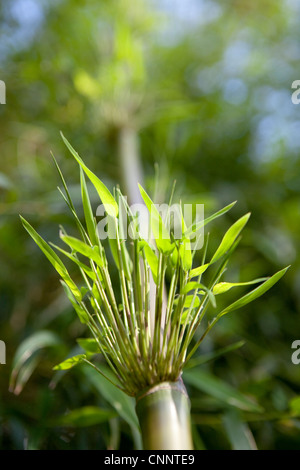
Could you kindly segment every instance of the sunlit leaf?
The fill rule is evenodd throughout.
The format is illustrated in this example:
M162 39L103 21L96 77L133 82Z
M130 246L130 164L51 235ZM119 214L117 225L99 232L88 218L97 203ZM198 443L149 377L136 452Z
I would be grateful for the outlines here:
M79 364L82 363L83 360L86 359L86 355L84 354L81 354L74 356L65 360L57 365L53 367L53 370L66 370L70 369Z
M190 238L194 237L195 233L196 232L201 228L205 226L206 224L223 215L231 209L236 203L236 201L228 205L214 214L200 221L193 224L187 229L185 230L184 235L186 237L190 237Z
M20 216L24 227L45 255L68 286L71 290L76 299L80 300L81 296L80 292L76 285L71 278L66 268L63 263L54 251L23 217Z
M230 312L238 309L244 306L253 301L262 295L270 289L273 285L279 281L286 272L288 270L289 266L288 266L275 274L266 281L261 285L236 301L228 306L218 314L218 318Z
M189 277L192 278L197 277L205 272L210 265L210 263L207 263L191 270L190 275Z
M212 259L211 258L211 263L213 263L220 259L232 246L249 219L250 215L250 212L242 217L229 228L225 234L219 246Z
M79 267L80 267L94 282L96 278L96 275L92 269L88 266L77 259L72 253L68 252L60 247L50 242L51 246L52 246L57 250L63 254L71 260Z
M154 282L157 284L158 263L158 259L155 253L149 245L145 242L143 244L143 248L147 262L149 265L153 278Z
M103 260L100 254L99 246L97 245L92 247L88 245L82 241L76 238L69 236L61 234L61 238L72 250L81 254L90 259L91 259L100 266L103 266L104 264Z
M164 224L160 214L155 205L150 198L144 189L139 185L140 192L143 199L146 205L150 215L150 222L151 228L158 250L165 254L169 254L174 250L175 245L171 243L169 231L167 229Z
M261 278L246 282L231 283L229 282L223 282L216 284L213 288L213 294L216 295L222 294L228 291L232 288L235 287L246 286L259 283L264 281L268 279L269 278Z
M81 323L86 324L90 323L89 322L89 317L85 310L79 305L74 297L72 292L68 285L63 281L61 281L61 283L68 298L77 314L79 319Z
M93 245L97 245L99 240L98 239L96 226L95 221L93 214L90 200L85 179L83 170L80 166L80 177L81 187L82 201L84 212L87 230L90 240Z
M98 343L95 338L79 338L78 337L77 342L79 345L86 353L91 354L97 354L101 353Z

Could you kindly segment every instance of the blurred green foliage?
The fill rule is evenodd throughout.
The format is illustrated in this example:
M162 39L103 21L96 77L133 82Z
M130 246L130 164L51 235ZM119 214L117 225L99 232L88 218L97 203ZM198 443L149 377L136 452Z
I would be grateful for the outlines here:
M212 359L207 363L195 366L186 372L186 381L191 398L194 439L197 448L216 449L244 448L275 449L299 449L299 421L300 367L291 362L291 343L299 337L300 275L299 238L300 216L300 108L291 102L292 82L298 79L300 7L296 0L252 2L248 0L127 1L113 0L109 2L67 0L14 0L0 4L0 79L6 82L6 105L0 105L0 339L6 342L7 365L0 365L0 449L71 449L140 448L140 440L132 401L110 391L107 384L81 366L66 374L51 371L55 364L78 349L75 339L86 334L67 301L55 273L22 228L18 214L24 215L45 239L57 242L59 224L70 225L69 215L56 187L60 183L49 151L54 153L67 179L76 203L80 200L78 173L59 136L60 129L88 164L111 189L115 183L126 187L119 138L124 129L130 129L136 137L139 157L147 187L157 202L164 201L175 179L177 196L188 202L204 203L206 215L237 199L233 212L212 226L212 250L226 227L249 210L252 215L228 274L228 280L241 281L271 274L289 264L293 265L284 278L266 295L241 311L226 317L199 349L199 354ZM9 380L16 351L27 338L33 338L32 353L13 388L9 392ZM214 352L240 340L246 340L242 347L219 357ZM255 409L240 404L251 399L256 405ZM45 344L36 334L44 333Z

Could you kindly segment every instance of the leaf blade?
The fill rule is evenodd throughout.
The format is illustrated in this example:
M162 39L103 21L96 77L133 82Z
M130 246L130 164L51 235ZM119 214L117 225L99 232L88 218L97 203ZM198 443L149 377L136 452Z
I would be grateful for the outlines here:
M113 217L117 218L118 214L118 206L114 198L108 189L100 179L86 166L79 155L65 137L61 131L62 138L66 146L70 152L89 178L93 184L104 206L107 213Z
M238 309L246 305L259 297L269 290L276 283L280 280L289 268L289 266L277 272L261 285L255 289L251 291L239 299L228 306L224 309L218 314L217 318L219 318L226 314L230 312Z
M156 206L141 185L139 185L140 192L143 199L150 215L150 224L152 231L158 250L165 254L170 254L173 250L175 246L171 241L169 232L166 227Z

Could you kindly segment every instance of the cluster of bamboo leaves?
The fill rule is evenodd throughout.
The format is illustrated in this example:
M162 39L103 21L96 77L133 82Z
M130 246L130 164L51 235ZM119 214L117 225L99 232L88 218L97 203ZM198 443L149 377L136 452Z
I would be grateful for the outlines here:
M196 221L188 228L182 215L182 237L175 239L170 228L144 189L139 185L141 195L148 210L152 239L142 239L137 215L133 214L120 190L116 188L113 195L102 182L86 165L64 136L64 142L79 165L84 222L78 217L64 178L60 169L55 161L64 189L60 191L74 217L78 228L79 238L71 236L61 227L60 235L64 248L46 242L22 216L22 224L60 275L62 285L81 322L90 330L90 338L79 340L84 353L67 359L55 369L68 369L81 362L86 362L111 381L92 358L101 353L116 376L113 384L131 396L152 385L165 381L176 381L206 335L222 316L240 308L262 295L282 277L288 268L284 268L269 278L261 278L245 282L221 282L229 259L239 241L241 233L251 214L244 215L227 230L213 256L207 257L208 235L202 248L202 265L194 267L193 263L196 249L191 250L191 240L195 240L205 225L229 211L235 203L230 204L204 220ZM109 238L109 247L118 271L119 285L113 285L108 257L100 238L87 187L85 176L87 176L95 188L105 209L110 222L114 226L113 236ZM259 284L255 288L218 312L216 297L235 287ZM78 269L82 280L80 286L74 280L58 253L71 260ZM135 236L126 240L122 232L124 212L120 210L121 204L131 227L135 227ZM206 286L202 277L210 269L215 269ZM215 315L204 324L205 314L210 307ZM201 337L194 335L201 325ZM151 309L151 296L154 292L155 301ZM150 288L152 281L154 288Z

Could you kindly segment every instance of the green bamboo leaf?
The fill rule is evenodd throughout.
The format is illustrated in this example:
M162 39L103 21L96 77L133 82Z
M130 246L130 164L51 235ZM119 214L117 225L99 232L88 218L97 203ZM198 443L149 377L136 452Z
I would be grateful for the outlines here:
M92 355L101 353L98 343L95 338L79 338L78 337L77 342L82 349L88 354ZM102 348L104 348L103 345Z
M245 341L239 341L237 342L225 347L207 354L202 354L186 363L185 368L185 370L201 365L202 365L214 360L219 357L223 356L228 353L240 348L245 344Z
M25 339L19 346L16 351L12 361L12 370L10 378L9 388L13 393L18 394L22 391L37 365L41 357L40 353L43 349L51 347L56 347L63 344L57 335L50 331L42 330L33 334Z
M122 268L123 268L126 279L129 280L131 279L132 266L132 262L124 242L124 240L119 240L120 244L122 263ZM110 237L108 239L111 252L118 270L120 270L119 251L118 245L118 241L116 238Z
M200 288L201 284L197 283L199 282L191 281L186 284L182 290L182 294L186 294L192 290L196 290L196 289Z
M91 292L92 295L90 299L91 304L95 311L96 309L97 311L97 302L99 306L100 305L102 304L102 300L99 294L99 291L96 283L94 283Z
M147 262L149 265L155 284L157 284L158 261L158 259L155 253L147 242L143 241L142 243L144 252L146 257Z
M192 278L197 277L205 272L210 265L210 263L207 263L191 270L190 273L189 277Z
M57 365L53 367L53 370L67 370L72 368L77 365L81 363L86 359L86 355L84 354L80 354L75 356L74 356L63 361Z
M76 238L70 236L64 235L61 233L60 237L72 250L81 254L88 258L93 260L98 266L104 266L104 263L100 253L100 250L98 245L92 247L88 245L82 241Z
M121 241L121 249L122 263L124 271L125 276L130 282L131 278L131 274L133 269L133 264L130 256L127 249L124 241Z
M213 263L220 259L224 254L228 252L234 243L240 233L246 224L250 216L250 212L242 217L229 228L225 234L221 242L210 263Z
M226 314L230 312L238 309L244 306L253 301L262 295L266 292L276 283L280 280L289 268L291 266L288 266L275 274L266 281L261 285L233 303L220 312L217 317L219 318Z
M58 188L65 200L70 209L75 212L75 209L69 192L68 188L61 170L52 152L51 153L52 157L54 161L55 165L61 180L66 193L66 196L62 193L60 189Z
M107 421L116 416L116 412L112 410L102 409L98 407L94 406L86 406L71 411L65 415L55 419L56 420L51 421L51 426L57 426L86 427L100 424Z
M230 441L233 450L257 450L256 444L250 429L247 423L243 422L238 411L235 409L231 409L225 413L222 420L227 435Z
M184 271L188 271L191 269L192 265L192 254L190 240L189 238L183 238L183 239L180 243L179 249L179 253Z
M80 179L81 189L82 201L84 212L87 230L90 240L93 245L98 245L99 240L97 235L97 231L93 214L90 200L85 179L83 170L80 166Z
M194 237L196 232L201 228L210 222L219 217L223 215L231 209L236 203L236 201L226 206L222 209L210 216L201 221L195 223L190 226L184 233L184 237L188 237L190 238Z
M245 411L256 412L262 412L263 410L261 406L260 406L251 399L227 383L207 372L197 368L197 370L186 370L183 374L183 380L192 385L199 390L217 399L225 404Z
M79 305L78 304L74 297L72 292L68 285L63 281L61 281L61 283L63 287L68 298L76 312L81 323L86 324L90 323L89 322L89 317L85 310Z
M83 372L86 378L96 389L113 407L122 418L133 428L138 431L139 429L139 425L135 410L135 400L124 393L117 388L113 385L106 379L96 371L90 367L88 367L83 369ZM101 366L106 375L114 380L115 380L115 377L107 367Z
M195 308L199 306L200 302L200 301L199 297L192 295L187 295L184 304L183 308L190 308L192 305L194 309Z
M114 198L108 189L104 184L84 163L81 158L61 132L62 139L70 152L79 164L94 185L103 204L107 213L108 214L116 218L118 215L118 206Z
M183 294L190 292L191 290L195 290L202 289L196 294L202 294L207 293L207 294L209 297L213 306L215 307L216 306L216 302L214 297L214 293L204 285L202 283L192 282L188 282L184 288L182 293L185 293Z
M170 254L174 250L175 246L171 241L169 232L166 227L155 205L150 198L144 189L139 185L140 192L143 199L149 212L150 216L150 222L151 228L158 250L165 254Z
M89 267L77 259L73 254L66 251L54 244L50 242L51 246L52 246L57 250L59 251L71 260L79 267L94 281L96 280L96 276L93 270Z
M189 237L183 235L181 241L180 239L179 251L179 255L181 259L182 267L185 271L189 271L192 267L192 260L193 262L192 256L191 245ZM184 234L187 229L184 218L182 214L182 210L180 205L181 215L182 234L183 232Z
M81 295L79 290L76 285L71 278L65 266L61 260L54 251L45 241L33 228L22 216L20 216L22 223L24 227L54 267L61 277L71 290L73 294L77 300L81 300Z
M213 294L216 295L222 294L228 291L234 287L246 286L262 282L268 279L269 278L259 278L254 280L246 282L231 283L229 282L223 282L216 284L213 288Z
M300 417L300 397L299 395L294 397L289 401L289 408L292 416L295 417Z
M230 257L232 253L235 249L240 241L241 237L237 237L240 232L241 223L240 222L236 228L232 226L229 230L225 235L217 251L211 261L191 270L189 276L189 278L197 277L203 274L208 268L210 266L219 260L222 256L227 255L223 261L223 268L224 268ZM242 220L242 223L245 223L245 220ZM247 217L248 215L244 216Z

